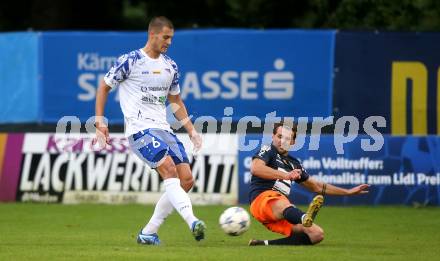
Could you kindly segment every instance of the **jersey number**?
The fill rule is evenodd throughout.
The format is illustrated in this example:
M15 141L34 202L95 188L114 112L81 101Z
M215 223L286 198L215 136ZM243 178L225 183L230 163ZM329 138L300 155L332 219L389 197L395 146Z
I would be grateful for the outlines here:
M161 145L160 142L155 139L155 137L152 137L152 143L154 148L157 148Z

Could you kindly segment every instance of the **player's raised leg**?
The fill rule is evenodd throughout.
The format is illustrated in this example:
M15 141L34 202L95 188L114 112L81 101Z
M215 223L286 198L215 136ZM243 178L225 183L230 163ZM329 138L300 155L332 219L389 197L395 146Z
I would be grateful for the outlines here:
M205 224L194 216L190 199L187 193L182 189L178 175L177 168L174 162L183 162L176 159L174 143L170 142L167 132L149 129L138 133L129 137L129 141L131 149L136 155L159 173L164 181L165 188L165 192L160 201L156 212L161 220L156 223L156 228L152 227L153 231L141 231L138 236L138 242L145 244L159 244L158 238L155 231L162 222L162 217L166 217L171 212L169 205L171 204L185 220L192 231L196 240L200 240L204 238L204 233L206 228ZM188 163L182 155L181 159ZM163 207L165 209L159 209ZM188 171L189 172L189 164Z
M160 227L168 216L173 212L174 208L169 199L168 198L166 193L163 193L160 198L158 202L156 203L154 211L152 216L148 222L142 230L143 235L144 234L151 234L158 233L158 231Z
M153 234L157 234L160 227L168 216L172 213L174 209L173 206L165 193L164 192L156 205L152 216L146 226L142 230L142 234L147 235ZM194 183L190 167L188 163L181 163L176 166L181 187L187 192L191 189Z
M278 220L272 223L266 224L267 227L276 232L281 232L286 230L282 228L287 225L279 220L285 220L289 222L288 224L291 229L283 233L288 237L271 240L261 240L251 239L249 242L249 246L270 245L309 245L316 244L322 241L324 236L323 230L317 225L313 223L316 216L322 205L324 200L322 195L316 195L309 205L307 212L305 213L300 210L293 205L286 199L282 197L269 203L274 218Z
M316 216L324 202L324 197L321 195L316 195L312 200L310 204L306 213L306 215L303 220L302 223L305 227L311 227L313 223Z
M164 180L165 190L166 195L173 206L176 210L186 222L190 228L194 236L197 241L204 239L205 234L206 226L203 221L196 218L193 213L192 205L190 199L188 195L183 189L180 184L180 180L178 177L177 169L171 157L167 156L163 162L156 169L161 176Z
M270 204L271 206L272 212L277 219L285 219L292 224L301 224L305 227L311 227L319 211L323 204L324 200L323 195L316 195L312 200L309 205L306 213L305 213L293 205L285 198L281 198L277 200L273 200Z

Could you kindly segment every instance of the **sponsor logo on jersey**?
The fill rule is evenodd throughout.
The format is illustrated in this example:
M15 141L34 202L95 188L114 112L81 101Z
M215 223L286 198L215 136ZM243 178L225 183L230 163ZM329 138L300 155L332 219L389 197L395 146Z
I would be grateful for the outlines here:
M272 148L271 147L267 145L263 145L260 150L259 155L261 157L268 151Z

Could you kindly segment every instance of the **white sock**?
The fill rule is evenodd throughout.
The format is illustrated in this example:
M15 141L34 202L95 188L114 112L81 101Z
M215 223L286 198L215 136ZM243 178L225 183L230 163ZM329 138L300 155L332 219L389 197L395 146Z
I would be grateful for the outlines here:
M180 185L180 180L177 178L170 178L164 180L165 189L165 193L173 206L186 222L191 230L192 223L198 219L194 216L190 199L188 195L182 188Z
M157 202L155 207L154 212L147 225L143 228L142 233L145 234L150 234L157 233L159 228L167 217L172 213L174 209L166 194L167 193L163 193L158 202Z

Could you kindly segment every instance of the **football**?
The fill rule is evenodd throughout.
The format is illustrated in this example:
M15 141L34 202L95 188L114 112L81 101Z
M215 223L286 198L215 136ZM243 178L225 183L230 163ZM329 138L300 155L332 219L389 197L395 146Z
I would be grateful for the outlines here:
M250 217L247 211L240 207L234 206L236 207L231 207L225 210L220 216L219 221L220 226L225 233L232 236L238 236L242 234L248 230L250 226Z

